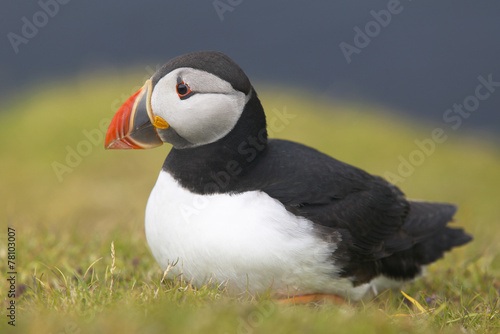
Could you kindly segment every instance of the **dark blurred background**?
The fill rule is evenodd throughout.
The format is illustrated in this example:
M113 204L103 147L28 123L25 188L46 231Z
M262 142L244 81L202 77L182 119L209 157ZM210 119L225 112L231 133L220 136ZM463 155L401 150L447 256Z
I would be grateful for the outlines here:
M5 101L14 93L34 85L91 70L109 67L119 69L129 66L155 66L183 53L206 49L223 51L237 61L253 81L292 85L309 91L315 95L379 105L433 124L443 123L446 110L466 100L473 111L462 117L460 131L489 134L500 132L500 87L490 86L490 95L484 100L474 99L480 76L500 83L500 2L455 0L435 1L388 0L346 1L251 1L247 0L173 1L108 1L46 0L26 2L7 0L2 3L0 31L3 36L0 51L0 100ZM489 91L481 88L482 96ZM458 116L450 111L448 116Z

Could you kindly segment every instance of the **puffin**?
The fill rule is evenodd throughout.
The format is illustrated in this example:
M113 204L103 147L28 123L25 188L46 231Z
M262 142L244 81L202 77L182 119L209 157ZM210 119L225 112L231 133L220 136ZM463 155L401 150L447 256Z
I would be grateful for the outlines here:
M445 252L469 242L473 238L462 229L448 226L457 210L454 204L409 200L400 189L387 181L302 144L286 140L267 138L265 112L256 92L243 70L228 55L215 51L200 51L179 56L167 62L134 94L119 108L111 122L105 138L105 149L149 149L168 143L172 145L148 200L145 215L145 233L148 245L156 261L169 278L181 278L197 287L211 283L235 293L273 294L282 298L302 298L306 301L321 295L355 301L373 297L385 289L395 288L422 275L428 265L443 257Z

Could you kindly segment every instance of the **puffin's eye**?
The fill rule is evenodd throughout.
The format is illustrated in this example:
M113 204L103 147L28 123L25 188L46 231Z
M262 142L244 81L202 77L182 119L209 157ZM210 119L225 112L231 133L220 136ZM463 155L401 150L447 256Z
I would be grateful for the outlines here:
M181 83L177 85L177 90L178 94L182 96L183 95L187 94L188 92L188 88L185 84Z
M193 93L187 84L182 81L183 82L178 83L176 87L176 89L177 93L180 98L181 99L185 99L192 95Z

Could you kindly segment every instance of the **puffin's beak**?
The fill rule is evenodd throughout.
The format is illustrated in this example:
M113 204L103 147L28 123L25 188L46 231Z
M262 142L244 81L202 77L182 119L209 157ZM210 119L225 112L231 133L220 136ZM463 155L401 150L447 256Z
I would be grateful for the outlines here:
M169 127L169 124L159 116L154 116L151 108L152 80L147 80L144 86L127 100L120 108L115 115L108 129L105 140L105 149L143 149L156 147L164 144L157 132L157 128L165 129Z

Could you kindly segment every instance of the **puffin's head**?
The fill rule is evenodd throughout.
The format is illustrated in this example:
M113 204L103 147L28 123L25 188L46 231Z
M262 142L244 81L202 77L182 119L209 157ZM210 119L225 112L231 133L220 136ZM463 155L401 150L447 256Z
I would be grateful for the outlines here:
M156 147L167 141L177 148L189 148L212 143L226 136L235 126L252 94L252 87L248 78L239 66L231 59L222 53L211 51L203 51L180 56L169 61L148 80L140 90L133 95L123 104L114 117L108 129L105 141L105 149L139 149Z

